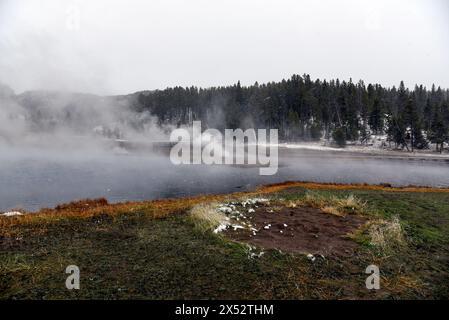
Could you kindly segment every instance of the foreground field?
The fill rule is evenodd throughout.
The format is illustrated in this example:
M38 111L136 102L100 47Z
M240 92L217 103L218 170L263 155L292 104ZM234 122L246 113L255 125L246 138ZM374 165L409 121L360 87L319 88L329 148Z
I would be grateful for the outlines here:
M0 217L0 298L5 299L210 299L449 299L449 190L414 188L401 189L377 186L332 185L303 183L287 183L259 188L256 192L110 205L104 200L87 200L24 216ZM81 290L66 290L67 265L76 265L81 269ZM381 275L380 290L367 290L365 269L370 265L379 265Z

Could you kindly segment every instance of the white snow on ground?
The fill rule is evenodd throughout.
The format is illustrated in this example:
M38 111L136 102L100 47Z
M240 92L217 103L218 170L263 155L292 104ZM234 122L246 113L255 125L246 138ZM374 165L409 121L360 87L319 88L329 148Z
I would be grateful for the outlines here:
M378 155L389 155L412 156L448 158L449 154L445 153L441 154L435 151L433 145L430 145L430 149L424 150L416 150L413 152L409 152L406 150L396 150L389 148L389 144L385 135L381 135L377 136L372 136L367 145L348 143L345 148L340 148L329 146L326 141L307 142L295 143L284 143L278 144L279 148L294 149L304 150L321 151L346 152L363 153Z
M233 209L232 211L232 208L225 205L223 205L219 207L218 210L219 211L223 213L232 213Z
M258 253L250 252L249 257L250 259L257 258L261 258L264 254L264 252L262 251Z
M314 255L310 254L308 254L307 257L310 261L314 262L316 259Z
M321 145L323 144L319 142L315 143L311 142L309 143L305 143L285 144L281 144L280 147L284 147L288 149L304 149L308 150L327 151L341 151L345 149L339 148L335 148Z
M252 228L252 224L248 221L248 217L244 214L239 211L238 207L247 209L249 213L254 213L255 211L253 207L258 207L257 204L269 203L269 199L255 197L257 198L248 198L240 202L236 202L224 203L218 205L216 209L217 211L226 214L226 221L221 222L221 224L215 228L213 232L216 233L222 232L226 230L230 227L235 231L239 229L249 229L255 235L258 230L254 228ZM230 221L235 221L232 225ZM236 220L239 223L235 223Z
M1 215L5 216L17 216L24 215L20 212L16 211L11 211L13 212L6 212Z
M223 231L226 230L229 224L230 223L223 223L219 225L213 232L217 234L218 233Z
M261 198L254 198L250 199L247 199L240 204L244 207L245 207L249 205L255 205L269 202L269 199Z

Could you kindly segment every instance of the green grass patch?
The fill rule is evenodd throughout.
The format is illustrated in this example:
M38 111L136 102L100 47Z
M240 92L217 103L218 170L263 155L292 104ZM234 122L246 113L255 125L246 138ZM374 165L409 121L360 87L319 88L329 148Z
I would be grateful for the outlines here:
M0 237L0 299L263 299L336 299L351 298L396 299L449 298L449 260L449 193L409 193L357 190L319 191L323 197L343 198L353 195L367 204L368 210L363 212L376 218L391 219L396 215L404 231L408 246L404 249L393 251L388 255L379 255L362 235L355 240L364 243L356 256L346 258L328 257L311 262L307 257L271 250L258 257L251 255L251 250L246 244L236 243L214 234L208 229L216 223L215 217L203 228L188 214L188 210L156 219L155 207L143 206L112 216L107 214L84 218L62 218L45 224L45 229L37 222L17 227L13 237ZM365 268L371 264L379 265L382 277L381 290L376 292L365 289ZM71 264L79 266L81 273L81 289L70 291L65 288L65 268ZM307 189L292 188L270 196L288 201L299 201L306 197Z

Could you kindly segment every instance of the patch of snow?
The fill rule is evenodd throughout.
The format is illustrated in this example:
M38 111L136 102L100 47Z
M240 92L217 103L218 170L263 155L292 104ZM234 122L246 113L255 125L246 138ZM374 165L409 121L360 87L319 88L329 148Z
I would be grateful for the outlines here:
M264 253L262 250L259 254L256 253L252 253L252 251L249 255L250 260L251 259L256 258L261 258L264 254Z
M222 206L218 208L218 210L224 213L232 213L233 210L229 207L225 206Z
M326 141L321 141L305 143L285 143L280 145L281 148L302 150L323 151L327 151L343 153L348 153L348 152L372 155L382 155L404 156L404 157L413 156L443 158L447 158L448 154L436 154L435 150L431 148L430 150L416 150L412 153L399 150L391 149L388 142L387 135L383 134L384 135L371 135L365 144L356 143L349 141L345 148L337 148L326 145Z
M257 204L260 204L269 202L269 199L263 198L254 198L250 199L247 199L240 204L244 207L246 207L248 205L256 205L254 206L258 207Z
M228 225L227 223L223 223L219 225L213 232L216 234L223 231L227 229Z
M310 254L308 254L307 257L310 261L314 262L316 259L314 255Z
M323 146L319 143L300 143L295 144L285 144L284 147L288 149L303 149L308 150L327 151L331 151L340 150L342 149L333 148L331 147Z
M10 212L6 212L1 215L9 217L12 216L19 216L23 215L23 213L16 211L12 211Z

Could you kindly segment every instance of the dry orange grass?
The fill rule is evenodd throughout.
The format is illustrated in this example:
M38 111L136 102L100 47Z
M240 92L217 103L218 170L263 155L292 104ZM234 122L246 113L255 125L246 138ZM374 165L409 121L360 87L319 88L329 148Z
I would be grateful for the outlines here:
M223 200L229 197L229 195L205 195L187 198L171 199L156 200L140 202L129 202L114 204L108 204L105 199L83 200L66 204L59 205L53 209L43 209L35 213L11 217L4 217L0 216L0 236L5 236L8 229L17 226L23 226L36 223L43 225L56 222L59 220L70 218L91 218L95 216L103 215L116 216L122 214L137 212L142 212L152 218L162 218L170 214L182 213L194 206L200 203L204 203Z
M204 203L222 201L233 197L250 196L260 194L267 194L277 192L294 187L300 187L311 190L352 190L356 189L375 190L394 192L449 192L449 189L430 188L420 187L411 187L395 188L387 186L375 185L362 185L354 184L350 185L338 184L330 184L303 182L285 182L285 183L266 185L258 188L252 192L240 192L226 195L203 195L186 198L157 200L140 202L129 202L114 204L108 204L105 199L87 200L83 200L66 204L60 205L53 209L43 209L35 213L12 217L6 217L0 216L0 236L7 236L12 227L36 223L43 225L56 222L61 219L74 218L90 218L98 215L102 215L106 214L112 216L128 213L137 212L143 212L153 218L161 218L173 213L182 213L200 203Z
M287 182L276 184L272 184L260 187L258 190L263 193L269 193L274 192L281 191L288 188L299 187L312 190L370 190L377 191L400 192L414 192L425 193L429 192L436 193L449 193L449 188L443 188L421 187L417 186L397 187L392 187L389 185L379 185L357 184L344 184L324 183L302 182L287 181Z

